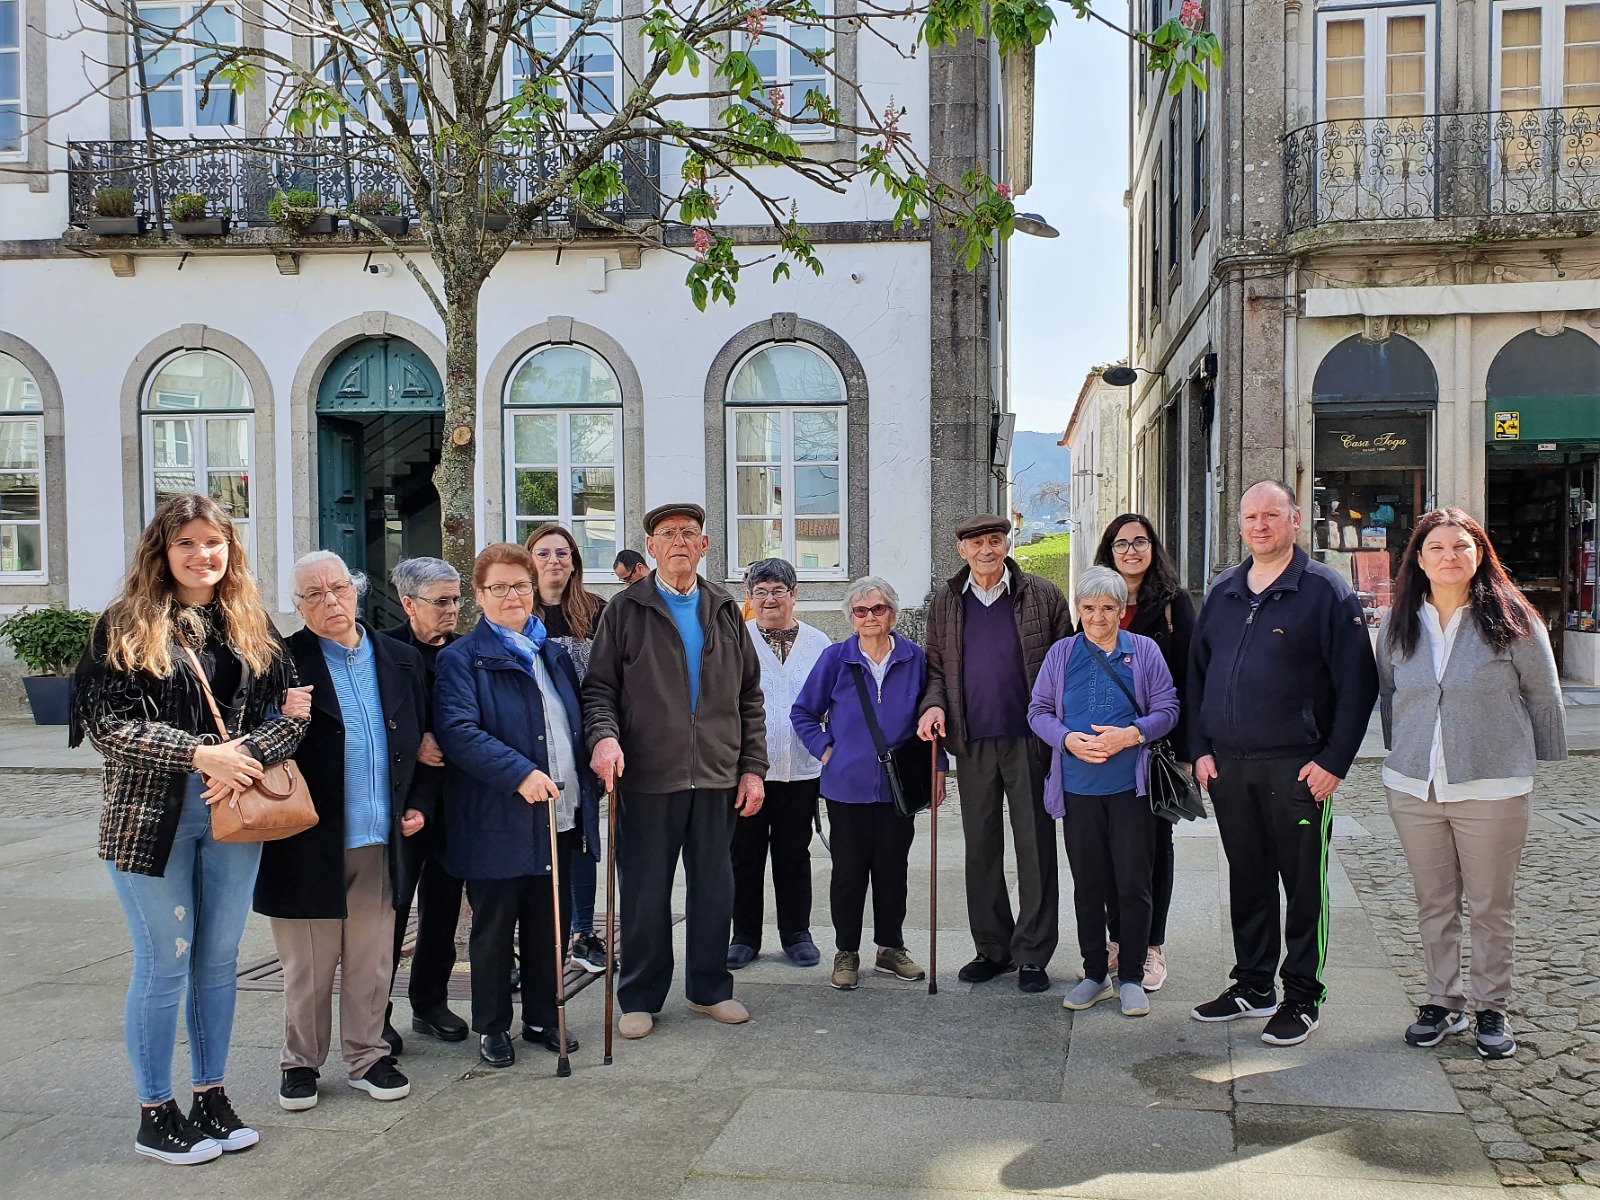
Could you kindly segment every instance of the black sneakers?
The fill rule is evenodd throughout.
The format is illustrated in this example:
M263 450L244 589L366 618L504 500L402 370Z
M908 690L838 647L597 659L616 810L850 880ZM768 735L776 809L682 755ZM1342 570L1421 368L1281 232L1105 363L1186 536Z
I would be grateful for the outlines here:
M961 968L957 975L960 981L970 983L981 983L990 981L1000 975L1016 969L1015 963L1010 958L1002 962L991 960L980 953L970 962Z
M287 1111L302 1111L316 1106L318 1099L317 1082L320 1074L314 1069L305 1067L292 1067L282 1071L279 1098L280 1107Z
M135 1152L174 1165L192 1165L211 1161L221 1156L223 1148L220 1143L197 1128L186 1119L173 1100L169 1099L157 1107L141 1106L141 1122L134 1146Z
M392 1057L384 1056L375 1061L360 1078L352 1077L347 1080L351 1087L365 1091L377 1101L394 1101L409 1096L410 1084L406 1076L399 1071Z
M572 938L568 956L570 961L592 974L604 973L607 955L605 944L594 931L583 933L575 933Z
M1405 1031L1405 1041L1410 1045L1424 1048L1436 1046L1448 1035L1465 1032L1470 1025L1464 1011L1451 1010L1439 1005L1428 1004L1419 1007L1416 1021Z
M1235 984L1213 1000L1195 1007L1191 1012L1192 1019L1204 1022L1224 1022L1246 1017L1265 1017L1273 1015L1276 1006L1276 993L1271 990L1258 992L1242 984Z
M195 1093L188 1119L191 1126L220 1144L224 1152L241 1151L259 1143L259 1132L240 1121L221 1085Z
M1038 965L1024 964L1018 970L1018 987L1022 992L1035 994L1047 991L1050 986L1050 980L1044 967Z
M1268 1021L1261 1035L1261 1040L1269 1045L1286 1046L1296 1045L1306 1040L1310 1033L1319 1027L1319 1007L1303 1001L1286 999Z
M1483 1010L1476 1014L1476 1040L1478 1052L1485 1059L1500 1059L1512 1057L1517 1051L1517 1044L1512 1035L1505 1014L1494 1010Z

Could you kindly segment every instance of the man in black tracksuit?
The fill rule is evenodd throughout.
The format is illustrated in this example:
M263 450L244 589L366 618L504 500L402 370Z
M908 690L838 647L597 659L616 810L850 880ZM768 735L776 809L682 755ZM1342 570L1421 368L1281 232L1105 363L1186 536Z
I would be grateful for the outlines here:
M1247 490L1241 503L1241 535L1252 556L1217 578L1208 595L1194 631L1186 705L1197 780L1209 787L1229 870L1236 985L1191 1013L1199 1021L1225 1021L1247 1016L1271 1016L1261 1036L1268 1044L1297 1045L1318 1027L1328 928L1326 869L1332 821L1332 795L1355 759L1379 690L1376 667L1361 606L1347 581L1294 544L1301 519L1291 488L1264 481ZM1277 1006L1274 982L1280 955L1278 880L1286 895L1283 969L1284 1003Z

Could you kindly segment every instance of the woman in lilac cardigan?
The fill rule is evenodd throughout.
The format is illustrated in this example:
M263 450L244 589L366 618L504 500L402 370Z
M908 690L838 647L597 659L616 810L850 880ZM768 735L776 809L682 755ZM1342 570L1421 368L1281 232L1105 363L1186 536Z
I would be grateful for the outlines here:
M1106 903L1115 888L1124 942L1144 946L1152 915L1152 881L1157 828L1147 800L1148 743L1172 731L1178 719L1178 696L1159 648L1151 639L1119 629L1128 600L1127 586L1118 572L1101 566L1086 569L1074 592L1080 633L1056 643L1047 654L1034 687L1029 709L1029 725L1053 750L1044 800L1050 816L1063 820L1063 837L1074 880L1074 902L1085 978L1064 997L1064 1008L1080 1011L1112 996L1114 988L1108 964ZM1119 960L1120 1002L1124 1016L1143 1016L1150 1010L1143 983L1144 963L1134 954ZM1137 708L1123 689L1131 689Z

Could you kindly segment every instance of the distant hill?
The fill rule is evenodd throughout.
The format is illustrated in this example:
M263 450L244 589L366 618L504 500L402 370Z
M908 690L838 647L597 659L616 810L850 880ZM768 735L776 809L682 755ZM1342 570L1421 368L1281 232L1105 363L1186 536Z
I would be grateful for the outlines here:
M1010 470L1012 482L1011 505L1024 515L1023 541L1041 533L1059 533L1066 527L1056 523L1070 516L1067 504L1050 498L1037 498L1037 491L1046 483L1070 484L1071 474L1070 450L1057 444L1061 434L1053 432L1018 431L1013 435Z

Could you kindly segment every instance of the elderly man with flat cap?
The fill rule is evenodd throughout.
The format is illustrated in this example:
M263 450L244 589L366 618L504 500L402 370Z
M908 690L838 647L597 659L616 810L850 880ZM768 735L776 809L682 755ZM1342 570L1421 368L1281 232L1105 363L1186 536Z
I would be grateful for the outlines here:
M610 600L598 624L583 689L585 731L594 770L619 801L620 942L627 947L616 996L623 1012L617 1028L625 1038L644 1038L667 1000L674 972L670 897L680 854L687 878L686 991L690 1010L728 1025L748 1021L748 1012L732 995L734 979L725 964L735 891L730 851L736 820L760 811L768 765L760 663L735 597L697 574L708 545L701 505L680 503L659 506L645 515L646 546L658 568Z
M962 982L985 982L1016 968L1020 990L1036 994L1050 987L1046 969L1058 942L1058 872L1052 820L1043 807L1043 792L1050 749L1033 736L1026 717L1032 688L1049 647L1072 633L1071 609L1061 591L1047 580L1023 572L1010 555L1010 523L1000 516L982 513L957 525L957 549L966 566L935 592L929 606L925 647L929 674L917 733L927 741L942 736L956 764L965 847L965 876L969 922L978 954L958 972ZM1003 810L1008 810L1017 864L1019 911L1013 916L1004 867Z

